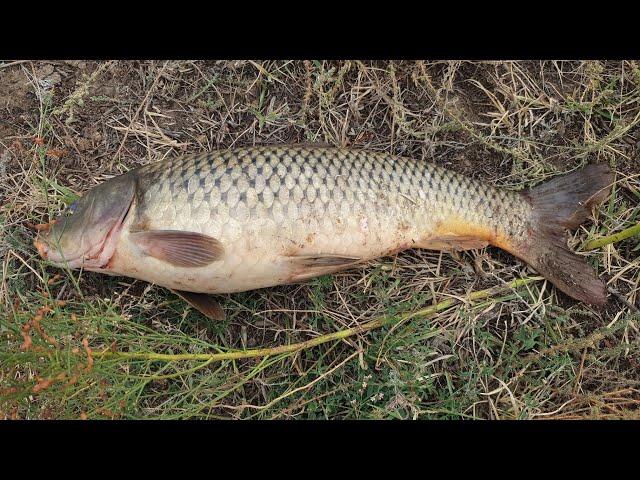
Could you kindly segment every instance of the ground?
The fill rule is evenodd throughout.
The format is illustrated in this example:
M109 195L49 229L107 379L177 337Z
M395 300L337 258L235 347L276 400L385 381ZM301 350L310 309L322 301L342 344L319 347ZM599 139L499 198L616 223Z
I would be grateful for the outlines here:
M544 62L226 61L8 61L0 65L0 261L0 418L503 418L640 418L639 245L637 235L588 251L584 244L636 225L640 208L640 64L632 61ZM584 254L610 289L610 302L600 310L570 300L517 259L493 247L452 254L417 250L373 261L360 268L298 285L220 296L228 318L221 323L206 319L163 288L127 278L58 270L40 259L32 245L35 230L93 185L138 165L189 152L246 145L315 142L385 151L430 161L497 186L519 190L587 163L608 162L617 172L612 197L594 211L592 220L570 235L569 245Z

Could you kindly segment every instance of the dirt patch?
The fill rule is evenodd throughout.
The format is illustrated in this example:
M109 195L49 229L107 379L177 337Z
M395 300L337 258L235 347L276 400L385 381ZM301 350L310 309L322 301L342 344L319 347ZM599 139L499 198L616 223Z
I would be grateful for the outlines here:
M0 75L0 80L2 84L2 88L0 91L0 107L10 113L18 113L32 106L34 98L33 89L29 83L29 81L22 69L16 68L6 68Z

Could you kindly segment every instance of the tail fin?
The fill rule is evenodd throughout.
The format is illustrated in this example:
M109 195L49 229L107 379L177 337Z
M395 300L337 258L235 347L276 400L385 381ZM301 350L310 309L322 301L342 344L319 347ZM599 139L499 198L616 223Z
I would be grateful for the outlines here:
M567 295L583 302L595 305L602 305L606 303L606 289L604 284L596 275L584 258L571 252L566 245L565 229L575 229L588 218L592 207L602 202L609 194L613 180L613 173L607 164L592 164L580 170L550 180L524 192L523 195L529 199L533 208L533 213L530 236L518 249L515 253Z

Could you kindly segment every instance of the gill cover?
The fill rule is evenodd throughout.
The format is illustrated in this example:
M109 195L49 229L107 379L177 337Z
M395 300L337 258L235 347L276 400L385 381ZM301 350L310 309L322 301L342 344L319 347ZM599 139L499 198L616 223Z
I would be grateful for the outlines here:
M103 252L106 246L109 235L120 226L133 201L136 189L136 183L134 173L130 172L111 179L96 186L76 202L60 217L56 221L44 240L49 246L49 258L54 261L67 260L71 267L76 267L78 262L96 259L104 257L107 252Z

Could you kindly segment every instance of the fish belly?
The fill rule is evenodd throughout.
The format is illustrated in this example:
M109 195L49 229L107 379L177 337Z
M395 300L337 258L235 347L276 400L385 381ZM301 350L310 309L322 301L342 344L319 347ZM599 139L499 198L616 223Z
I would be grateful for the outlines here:
M231 293L297 282L351 268L361 263L410 248L426 245L430 223L424 223L419 227L376 215L363 215L357 217L327 216L320 222L311 218L301 221L278 225L265 221L254 224L239 225L237 235L227 232L219 237L225 248L224 256L220 260L199 268L180 268L149 256L143 256L130 240L126 224L110 266L114 272L158 284L168 288L206 293ZM197 231L206 234L213 234L215 229L202 228Z

